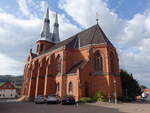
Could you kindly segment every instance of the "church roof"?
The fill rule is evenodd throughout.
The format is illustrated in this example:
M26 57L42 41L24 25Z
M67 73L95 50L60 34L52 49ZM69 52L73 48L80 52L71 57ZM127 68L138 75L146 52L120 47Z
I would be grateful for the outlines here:
M111 42L108 39L105 34L102 30L98 24L95 25L83 31L78 33L67 39L58 43L48 50L47 49L46 53L61 47L65 46L67 48L77 48L85 46L89 44L105 44L113 46Z
M38 56L34 53L31 53L32 58L34 58Z
M83 69L85 65L90 61L88 60L80 60L80 61L74 64L72 64L72 65L67 71L65 74L75 73L77 70L78 69Z

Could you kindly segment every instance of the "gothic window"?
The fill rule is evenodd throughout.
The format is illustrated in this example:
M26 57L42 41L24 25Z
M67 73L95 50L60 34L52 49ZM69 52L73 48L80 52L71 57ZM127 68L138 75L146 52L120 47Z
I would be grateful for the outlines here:
M62 60L60 56L61 55L58 55L56 60L57 60L56 64L57 62L56 66L57 72L61 72L61 64Z
M94 68L95 71L103 72L103 60L101 54L100 55L99 51L96 51L94 54L94 62L93 60Z
M40 46L40 51L43 51L44 45L42 43Z
M69 84L68 91L69 95L72 95L73 93L73 83L71 81Z
M37 46L37 53L39 50L39 43Z
M113 53L111 53L110 56L110 61L111 73L114 74L115 74L115 58Z

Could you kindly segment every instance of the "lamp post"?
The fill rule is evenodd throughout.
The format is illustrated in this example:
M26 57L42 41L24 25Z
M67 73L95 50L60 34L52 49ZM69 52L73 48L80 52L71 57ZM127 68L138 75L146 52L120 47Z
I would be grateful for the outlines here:
M114 81L114 94L115 100L115 104L117 104L117 95L116 84L116 80L114 79L113 83Z
M128 95L128 89L126 87L125 91L126 93L126 98Z

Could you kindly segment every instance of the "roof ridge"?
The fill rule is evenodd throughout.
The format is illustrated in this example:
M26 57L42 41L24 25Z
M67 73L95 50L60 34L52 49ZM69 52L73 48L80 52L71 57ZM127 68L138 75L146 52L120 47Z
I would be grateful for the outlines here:
M97 26L97 24L92 26L91 27L81 31L76 34L71 36L72 37L67 38L64 40L56 44L59 44L60 43L73 37L75 38L76 35L77 37L77 35L82 33L83 32L84 32L92 28L93 27ZM98 24L98 26L99 26L99 25Z
M45 51L39 55L37 56L40 56L44 54L57 49L64 46L67 48L78 48L75 44L77 43L75 39L78 38L80 39L80 43L79 41L81 47L82 47L89 44L102 44L100 43L111 45L113 47L114 47L107 37L104 32L101 28L99 24L95 24L97 25L94 25L84 30L77 33L78 34L73 35L70 37L58 43L49 49Z
M76 36L77 36L82 33L88 31L86 30L90 30L92 28L98 26L96 25L98 24L94 25L84 30L77 33L77 34L71 36L71 37L64 39L66 40L61 41L55 45L51 48L47 50L39 55L37 56L40 56L48 52L54 48L58 45L66 41L70 40L67 44L71 42L71 41L76 38ZM71 39L72 39L72 40L71 40Z
M100 30L104 37L105 35L104 39L103 37L104 41L106 41L107 44L111 44L112 47L113 45L107 37L106 35L100 26L98 25L99 30Z

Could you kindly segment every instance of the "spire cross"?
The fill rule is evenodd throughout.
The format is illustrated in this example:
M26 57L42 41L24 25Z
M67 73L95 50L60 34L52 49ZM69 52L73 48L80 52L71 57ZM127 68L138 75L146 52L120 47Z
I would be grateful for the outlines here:
M96 17L97 25L99 22L99 17L98 13L96 13Z

